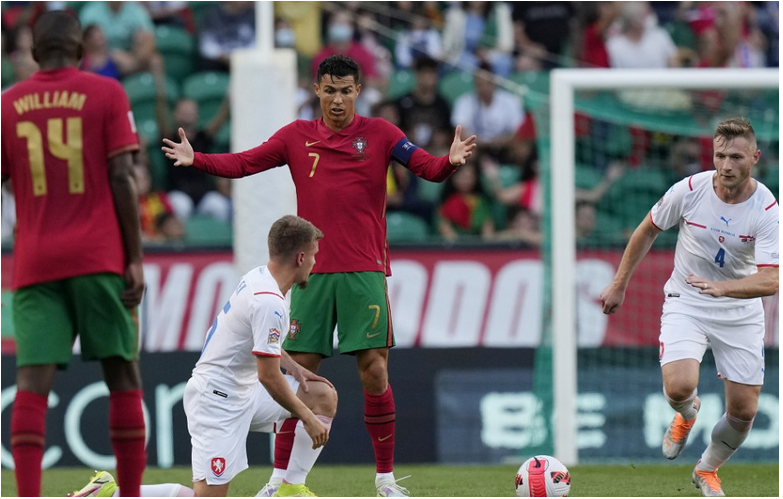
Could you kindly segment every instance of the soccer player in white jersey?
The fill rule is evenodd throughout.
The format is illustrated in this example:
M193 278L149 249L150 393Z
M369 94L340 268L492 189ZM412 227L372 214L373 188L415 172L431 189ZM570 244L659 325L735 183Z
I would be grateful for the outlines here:
M715 171L702 172L682 180L670 188L633 233L612 283L601 294L603 313L614 314L622 305L631 276L659 233L675 225L679 226L673 273L664 287L665 299L661 323L660 358L665 396L676 414L664 437L662 448L665 458L674 459L682 452L700 406L697 390L699 366L708 345L712 347L718 374L724 380L726 412L713 428L710 443L693 471L692 482L706 496L724 496L717 471L745 440L752 426L764 377L764 315L760 297L775 294L778 289L779 239L779 208L774 196L767 187L751 177L751 170L760 158L754 131L749 122L741 118L729 118L719 124L713 138Z
M305 289L323 233L312 224L297 216L287 215L273 223L268 236L270 260L267 266L258 267L245 274L208 331L200 357L186 386L183 400L192 446L193 490L178 484L142 485L141 497L181 497L226 496L231 480L247 467L246 440L249 431L275 432L286 418L298 417L291 456L284 479L274 496L315 496L305 485L305 479L328 439L332 420L336 412L337 394L330 382L297 364L281 347L282 337L289 329L289 312L284 296L295 283ZM96 473L85 487L69 495L73 497L119 497L121 492L111 474L102 470Z

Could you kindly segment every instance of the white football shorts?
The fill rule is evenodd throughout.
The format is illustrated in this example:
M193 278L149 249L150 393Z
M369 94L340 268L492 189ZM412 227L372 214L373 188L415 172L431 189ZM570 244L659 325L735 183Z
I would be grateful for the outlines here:
M249 431L272 433L291 414L274 400L260 382L245 393L237 394L224 382L191 377L186 386L183 399L183 405L187 418L188 430L191 437L193 481L205 480L210 485L220 485L228 483L239 473L248 467L246 447ZM296 394L299 384L292 376L285 375L289 385Z
M694 359L701 362L707 347L711 347L715 358L717 373L720 378L747 385L763 385L764 377L764 315L758 304L722 309L707 308L697 309L671 298L665 301L661 320L660 349L660 362L661 366L673 361L684 359Z

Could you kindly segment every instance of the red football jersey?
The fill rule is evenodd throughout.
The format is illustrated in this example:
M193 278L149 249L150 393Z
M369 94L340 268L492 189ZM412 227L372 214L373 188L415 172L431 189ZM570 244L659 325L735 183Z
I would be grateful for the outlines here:
M458 168L450 164L447 156L435 157L411 143L397 127L380 118L366 118L357 115L351 124L339 132L332 131L320 119L312 121L298 120L280 129L266 142L255 148L236 154L196 154L193 167L224 177L239 178L288 163L297 192L298 215L310 221L325 234L319 244L320 249L313 273L380 271L390 275L385 218L387 168L393 158L424 179L441 182Z
M124 274L125 254L108 175L108 159L123 152L139 149L128 99L121 85L115 80L69 68L38 72L28 80L15 85L2 94L2 173L11 177L16 203L17 227L12 288L77 276L98 273Z

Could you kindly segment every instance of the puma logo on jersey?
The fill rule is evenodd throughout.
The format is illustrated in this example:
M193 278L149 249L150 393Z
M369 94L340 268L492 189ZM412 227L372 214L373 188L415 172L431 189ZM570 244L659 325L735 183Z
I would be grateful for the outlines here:
M725 222L725 223L728 228L730 220L732 219L728 219L728 220L724 217L722 216L720 217L721 221Z

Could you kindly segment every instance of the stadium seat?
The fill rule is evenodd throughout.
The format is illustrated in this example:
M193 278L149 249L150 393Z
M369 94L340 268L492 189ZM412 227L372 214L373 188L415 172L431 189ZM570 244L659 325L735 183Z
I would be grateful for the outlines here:
M192 99L199 104L199 125L203 126L207 124L219 109L229 90L230 79L228 73L216 72L199 72L186 78L182 88L184 97Z
M230 148L231 144L230 140L231 138L231 124L228 120L218 131L214 139L212 147L210 153L225 153L230 152Z
M603 176L593 166L576 164L575 169L575 187L583 189L592 189L602 182Z
M211 217L195 215L185 220L185 243L192 246L231 246L233 242L233 231L231 225Z
M459 71L453 71L441 79L438 88L440 94L453 106L456 100L463 94L473 91L474 87L473 77L471 73Z
M168 169L172 167L170 162L165 156L161 150L160 134L158 125L155 120L146 120L142 121L137 121L137 128L139 135L145 139L152 185L154 190L165 190L167 185L168 173Z
M417 179L418 183L418 196L423 199L430 201L436 204L440 204L440 197L444 184L442 183L433 182L422 179Z
M122 84L128 96L136 121L139 122L156 119L156 90L154 77L149 71L128 76L122 80ZM179 97L178 83L167 76L165 81L167 102L170 110L174 106Z
M386 94L386 98L389 100L396 100L409 93L413 88L415 84L415 77L413 72L409 70L401 70L393 72L390 77Z
M401 242L423 242L427 240L429 236L429 229L427 223L422 219L414 215L403 212L390 212L386 214L387 232L387 237L390 243Z
M518 84L527 87L527 91L522 97L523 107L528 111L533 111L548 100L550 91L549 82L549 71L521 71L511 75L509 79Z
M772 192L776 199L779 199L779 166L777 165L766 167L763 175L760 179Z
M166 74L178 82L182 82L187 76L194 72L194 50L195 44L194 37L181 28L173 26L161 25L155 29L156 42L156 46L158 50L164 58Z

